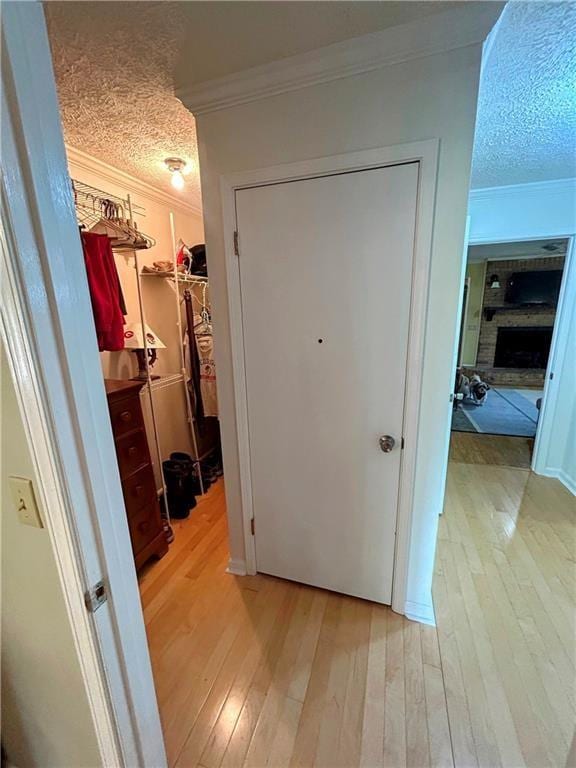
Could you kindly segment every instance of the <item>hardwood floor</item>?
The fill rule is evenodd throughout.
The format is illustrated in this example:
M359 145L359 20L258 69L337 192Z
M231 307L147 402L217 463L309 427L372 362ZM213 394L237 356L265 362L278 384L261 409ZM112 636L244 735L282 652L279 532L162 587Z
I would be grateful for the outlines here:
M533 438L507 436L460 432L452 431L450 445L450 461L461 463L508 466L529 469L531 465L532 452L534 442Z
M221 482L209 491L188 521L176 522L176 540L167 556L141 575L141 592L170 766L215 768L248 766L337 767L507 766L565 766L572 736L574 708L574 499L555 481L536 477L522 469L451 463L446 508L441 520L434 593L438 629L411 622L382 606L265 576L239 578L225 573L227 561L224 496Z

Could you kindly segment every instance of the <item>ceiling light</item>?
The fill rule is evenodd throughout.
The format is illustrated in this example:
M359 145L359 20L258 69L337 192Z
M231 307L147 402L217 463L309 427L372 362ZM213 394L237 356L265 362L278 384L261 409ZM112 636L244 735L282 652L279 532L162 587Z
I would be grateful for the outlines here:
M177 170L172 172L172 176L171 181L173 187L179 190L183 189L184 185L184 178L181 171Z
M165 165L172 174L171 181L173 187L178 190L183 190L185 182L183 174L187 172L186 163L184 160L175 157L171 157L164 160Z

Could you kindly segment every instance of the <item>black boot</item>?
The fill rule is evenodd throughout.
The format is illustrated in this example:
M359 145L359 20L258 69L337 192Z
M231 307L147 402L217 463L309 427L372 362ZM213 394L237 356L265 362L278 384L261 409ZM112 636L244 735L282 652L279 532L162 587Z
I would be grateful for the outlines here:
M181 466L182 470L186 475L188 488L190 493L196 495L201 495L201 490L198 471L199 467L198 463L194 461L189 454L182 452L174 452L170 455L170 459ZM207 490L209 483L204 483L204 489ZM202 478L204 482L204 476Z
M189 511L196 506L196 500L194 495L191 491L187 473L184 467L180 463L170 460L162 462L163 471L167 494L167 500L171 518L182 519L189 517Z

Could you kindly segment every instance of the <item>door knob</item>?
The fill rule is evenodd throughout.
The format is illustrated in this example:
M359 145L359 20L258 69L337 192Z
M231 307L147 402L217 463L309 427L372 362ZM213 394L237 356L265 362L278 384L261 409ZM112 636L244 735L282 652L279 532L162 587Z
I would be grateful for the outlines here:
M387 453L392 451L395 445L395 440L392 436L388 435L384 435L379 438L379 443L380 447L383 452Z

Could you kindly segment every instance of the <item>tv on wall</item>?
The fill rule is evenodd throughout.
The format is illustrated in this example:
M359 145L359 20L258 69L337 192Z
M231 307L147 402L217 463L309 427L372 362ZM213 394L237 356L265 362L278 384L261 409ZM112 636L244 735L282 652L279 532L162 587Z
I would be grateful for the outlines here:
M519 305L545 305L555 307L557 304L562 277L562 270L543 270L539 271L530 271L514 273L508 280L505 297L507 303Z

